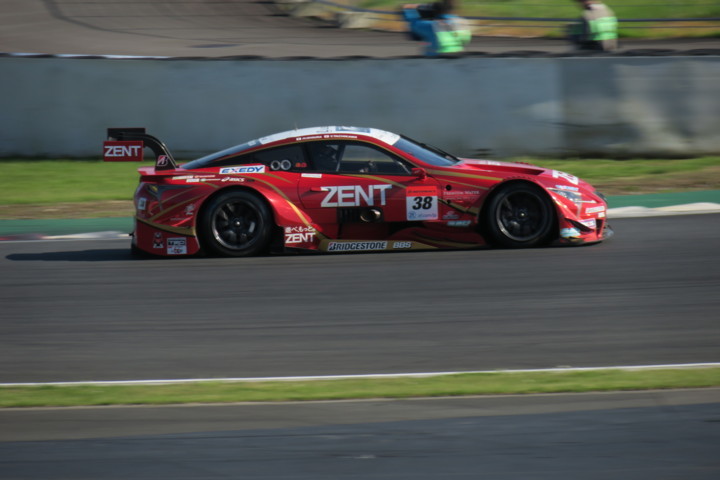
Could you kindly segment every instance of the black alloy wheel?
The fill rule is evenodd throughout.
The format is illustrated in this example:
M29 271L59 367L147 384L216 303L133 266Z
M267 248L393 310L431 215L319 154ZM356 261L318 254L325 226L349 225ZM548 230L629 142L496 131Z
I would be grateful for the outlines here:
M491 198L485 212L484 225L488 239L492 245L508 248L525 248L545 245L553 239L555 224L555 212L551 199L538 187L524 183L511 183L504 187Z
M203 211L199 224L198 234L203 245L213 252L228 256L250 256L265 252L269 246L272 228L271 223L272 215L267 205L255 195L245 191L236 190L221 194L213 199Z

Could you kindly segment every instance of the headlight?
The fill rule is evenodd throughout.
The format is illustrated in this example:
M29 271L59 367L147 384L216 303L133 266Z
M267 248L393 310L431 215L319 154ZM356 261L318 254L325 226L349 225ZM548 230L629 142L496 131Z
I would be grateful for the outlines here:
M583 197L579 192L561 189L549 189L553 192L566 198L572 202L577 205L581 205L583 202Z

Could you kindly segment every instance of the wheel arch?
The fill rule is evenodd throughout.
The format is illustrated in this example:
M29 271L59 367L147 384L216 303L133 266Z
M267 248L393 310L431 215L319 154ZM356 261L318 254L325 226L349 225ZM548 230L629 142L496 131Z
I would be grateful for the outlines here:
M244 191L252 194L266 204L273 214L273 221L275 224L275 210L272 205L264 195L255 189L243 186L234 185L221 188L219 188L203 199L196 218L199 218L204 212L215 198L232 191Z
M246 192L251 194L267 206L272 216L272 234L273 240L282 235L282 231L277 221L278 213L273 202L269 201L266 195L256 189L238 185L233 185L218 189L203 199L199 209L194 219L196 232L198 227L198 223L215 198L230 192L239 191ZM197 236L202 248L202 242L199 235Z
M499 194L505 189L512 185L527 185L541 193L552 205L553 216L552 220L553 224L552 229L555 237L559 236L559 218L560 212L554 199L546 189L541 184L526 178L515 178L506 180L495 185L484 199L478 215L478 222L479 232L486 240L488 234L486 221L488 213L487 211L492 199Z

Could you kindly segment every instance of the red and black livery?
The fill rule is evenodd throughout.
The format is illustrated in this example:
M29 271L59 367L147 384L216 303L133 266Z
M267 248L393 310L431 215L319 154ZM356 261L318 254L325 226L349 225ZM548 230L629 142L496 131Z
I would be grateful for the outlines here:
M162 142L141 129L110 128L105 146L105 160L142 160L145 148L151 149L157 164L139 168L140 181L134 197L136 211L133 249L161 256L193 255L199 252L230 256L246 256L276 251L354 252L431 249L464 249L490 246L510 248L533 247L555 244L584 244L598 242L613 234L606 223L607 203L592 186L572 175L523 163L462 159L407 137L374 128L332 126L297 129L260 138L179 165Z

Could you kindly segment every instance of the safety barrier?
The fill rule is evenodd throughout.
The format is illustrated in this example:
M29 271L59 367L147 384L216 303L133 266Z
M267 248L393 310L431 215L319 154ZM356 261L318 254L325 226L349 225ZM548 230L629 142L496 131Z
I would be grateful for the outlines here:
M523 155L664 156L688 156L720 153L720 56L621 56L514 58L495 57L359 59L211 59L199 60L183 59L21 56L0 56L0 91L4 92L0 117L0 157L100 157L100 146L108 127L146 127L148 132L164 140L178 159L190 158L279 131L302 127L334 124L376 127L409 135L464 156L491 154L497 158Z

